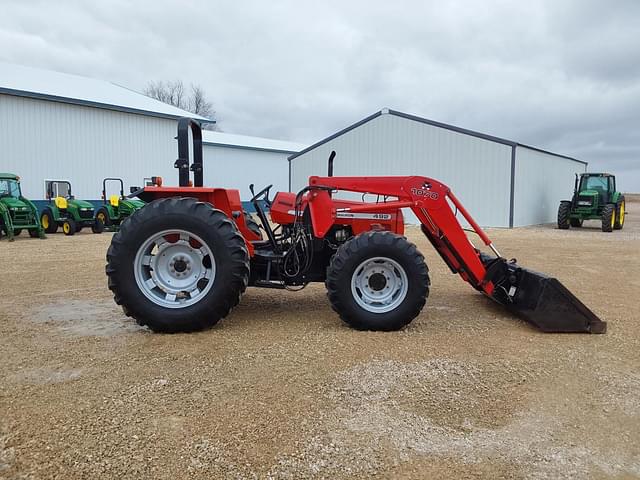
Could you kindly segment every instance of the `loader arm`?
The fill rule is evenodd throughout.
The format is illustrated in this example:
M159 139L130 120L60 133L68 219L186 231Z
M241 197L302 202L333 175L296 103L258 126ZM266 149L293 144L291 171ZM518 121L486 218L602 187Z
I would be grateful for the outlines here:
M451 270L478 290L544 331L551 332L576 332L605 333L607 324L602 321L556 279L521 267L513 261L509 262L501 256L488 237L448 187L435 179L419 176L377 177L325 177L313 176L309 178L308 197L310 212L315 235L322 238L332 226L339 211L352 212L383 212L390 209L411 208L419 220L423 232ZM384 201L372 202L338 209L332 204L331 191L347 191L382 196ZM481 252L472 244L456 217L457 211L461 214L480 238L497 256L492 257ZM387 196L395 199L387 201Z
M492 282L485 282L486 269L475 246L471 243L452 211L451 204L461 213L486 245L493 248L492 243L485 233L477 224L447 186L435 179L419 176L405 177L310 177L309 186L326 187L310 192L310 209L316 235L322 237L334 222L338 211L327 207L331 201L327 189L373 194L385 197L394 197L398 200L383 202L374 202L342 209L339 211L362 212L378 212L386 209L411 208L420 221L424 233L452 271L458 274L475 288L491 296L494 288Z

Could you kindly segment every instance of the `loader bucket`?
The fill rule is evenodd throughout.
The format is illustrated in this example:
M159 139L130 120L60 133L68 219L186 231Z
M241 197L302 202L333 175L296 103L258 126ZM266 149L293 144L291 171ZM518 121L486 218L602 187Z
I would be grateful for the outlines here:
M555 278L521 267L514 263L508 263L503 259L499 259L506 270L507 275L502 279L507 279L510 285L506 288L504 282L498 282L503 287L497 287L492 297L496 301L502 304L515 314L544 332L567 333L606 333L606 322L601 321L593 312L576 297L559 281ZM510 289L512 296L506 294Z

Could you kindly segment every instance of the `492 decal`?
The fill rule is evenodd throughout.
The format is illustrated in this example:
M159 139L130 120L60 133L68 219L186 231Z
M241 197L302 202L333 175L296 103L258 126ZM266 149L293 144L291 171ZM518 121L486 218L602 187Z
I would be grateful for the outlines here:
M415 188L411 188L411 192L413 195L422 196L433 200L437 200L439 198L439 194L426 189L420 189L413 187Z
M391 214L381 213L360 213L342 212L338 211L335 218L367 219L368 220L391 220L392 216Z

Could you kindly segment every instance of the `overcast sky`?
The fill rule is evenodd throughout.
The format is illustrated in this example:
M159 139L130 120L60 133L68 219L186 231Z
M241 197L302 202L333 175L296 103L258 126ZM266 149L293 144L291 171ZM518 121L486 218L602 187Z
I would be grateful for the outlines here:
M541 0L528 2L506 1L317 1L181 1L177 0L59 1L2 0L0 19L0 60L110 80L141 91L149 80L178 79L202 85L214 103L223 131L312 143L384 107L395 109L589 160L591 169L616 172L623 190L640 192L640 1Z

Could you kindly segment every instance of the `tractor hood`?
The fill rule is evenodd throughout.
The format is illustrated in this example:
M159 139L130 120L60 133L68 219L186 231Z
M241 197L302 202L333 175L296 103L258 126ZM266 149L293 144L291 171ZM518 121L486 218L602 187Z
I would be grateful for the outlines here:
M29 210L29 206L26 203L19 199L14 197L2 197L0 200L5 206L12 210L20 209L21 210Z
M121 200L121 204L126 204L132 208L135 209L141 208L146 205L142 200L132 199L127 199L125 200Z
M68 204L71 206L74 206L80 209L89 209L93 210L94 208L93 204L87 201L73 199L75 200L68 200Z
M578 193L577 202L577 207L591 208L599 203L599 192L595 190L583 190Z

